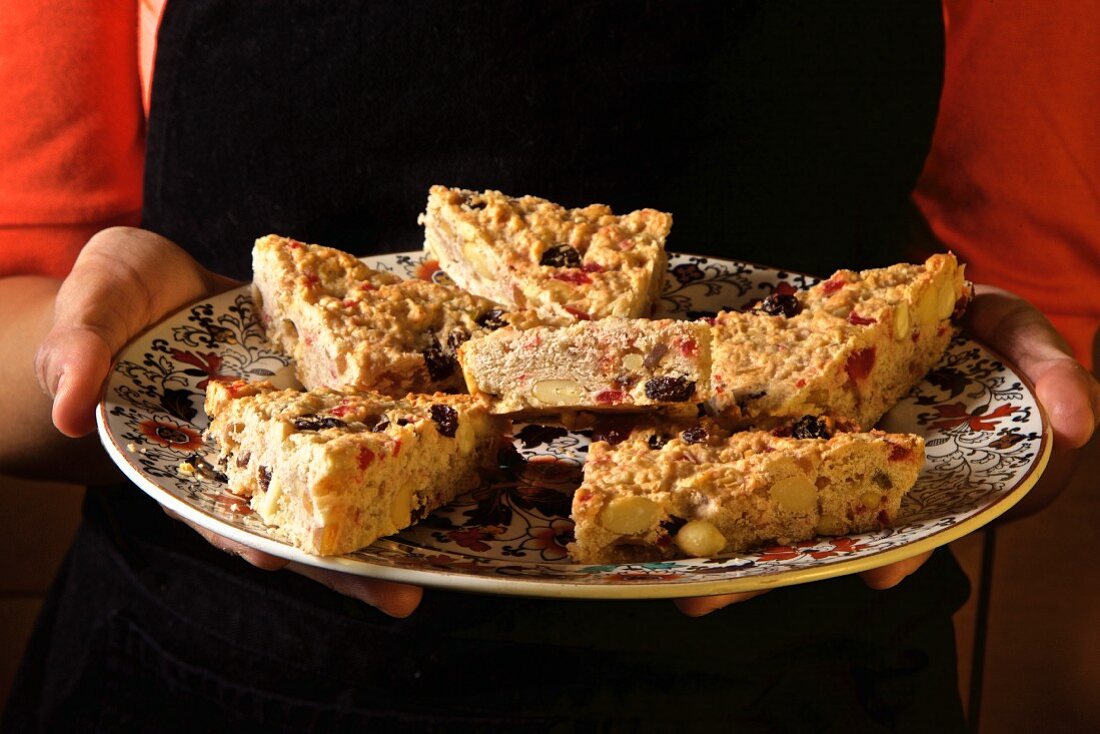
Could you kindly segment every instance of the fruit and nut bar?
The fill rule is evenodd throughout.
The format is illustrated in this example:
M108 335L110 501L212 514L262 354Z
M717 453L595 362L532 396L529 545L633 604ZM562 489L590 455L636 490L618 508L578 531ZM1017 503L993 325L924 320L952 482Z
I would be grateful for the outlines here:
M796 438L759 430L729 434L707 419L676 431L670 427L639 429L615 446L603 440L590 445L582 486L575 492L572 507L576 541L568 548L576 562L597 564L659 560L680 557L705 557L740 552L769 542L790 543L824 535L864 532L890 526L895 521L903 495L913 486L923 462L924 444L920 436L878 432L828 434L830 428L822 423L811 430L818 437ZM822 420L811 416L803 423Z
M322 246L305 244L284 237L268 236L257 240L253 253L254 278L253 291L267 335L274 345L293 358L297 377L306 388L325 387L373 390L398 397L411 392L461 391L464 385L455 360L456 347L470 337L512 323L514 317L496 304L453 287L420 280L404 280L395 275L372 270L348 253Z
M279 528L294 544L311 553L324 555L350 552L405 527L480 483L482 474L495 466L497 444L503 428L479 400L465 395L418 395L396 400L376 393L350 393L321 388L313 391L278 390L269 383L211 381L207 389L205 408L210 420L207 436L216 442L219 453L218 464L227 477L230 491L250 499L250 507L269 525Z
M648 208L617 216L607 206L596 204L572 210L533 196L513 198L496 191L477 192L436 186L430 188L426 212L419 218L425 229L425 250L460 287L504 305L511 310L533 310L547 323L567 324L577 320L647 316L662 287L667 261L664 244L672 225L671 215Z
M710 329L705 322L613 318L582 322L566 327L538 327L521 331L507 327L461 345L458 355L469 393L487 397L495 413L532 413L579 408L591 410L627 410L650 406L703 402L709 397Z
M713 330L712 383L714 395L707 405L728 426L765 428L801 415L826 415L853 420L868 430L939 361L955 331L953 320L960 316L970 297L971 288L953 254L932 255L923 265L902 264L860 272L843 270L805 291L774 293L745 312L722 312L716 317Z

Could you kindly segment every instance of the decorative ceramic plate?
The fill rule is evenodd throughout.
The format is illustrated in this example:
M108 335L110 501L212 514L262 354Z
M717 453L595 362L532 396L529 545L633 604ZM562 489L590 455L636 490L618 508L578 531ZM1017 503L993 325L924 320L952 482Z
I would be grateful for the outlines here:
M199 525L257 549L298 562L366 576L430 586L513 595L601 598L661 598L754 590L853 573L907 558L947 543L985 525L1016 503L1036 481L1050 453L1051 437L1030 385L981 345L961 338L952 343L942 362L883 419L886 429L919 433L927 440L927 459L917 483L905 499L896 528L770 547L723 557L618 565L575 565L564 550L571 537L570 496L578 481L592 431L571 432L557 425L516 425L516 449L526 460L512 474L463 496L406 531L343 557L318 557L301 552L253 515L245 501L233 495L202 457L216 453L201 437L207 422L202 406L207 381L235 376L270 380L283 387L297 385L287 359L269 348L256 321L247 286L187 307L145 333L124 350L109 379L98 413L99 435L113 458L138 486L162 504ZM661 316L696 318L766 296L782 282L801 289L815 282L809 277L743 263L680 254L673 256L658 311ZM446 278L423 263L419 254L367 258L370 265L411 277ZM200 467L195 475L180 474L181 463Z

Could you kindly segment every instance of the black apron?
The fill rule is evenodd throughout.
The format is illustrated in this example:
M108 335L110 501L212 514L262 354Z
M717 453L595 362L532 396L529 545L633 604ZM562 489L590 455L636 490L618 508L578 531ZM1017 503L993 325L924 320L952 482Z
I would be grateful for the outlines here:
M249 280L249 251L255 236L275 232L364 253L418 249L423 239L415 220L431 183L540 195L574 206L600 201L622 210L647 206L674 212L672 248L753 260L819 273L896 261L906 202L928 146L942 72L943 35L938 5L643 2L504 3L185 0L169 3L160 31L148 140L144 226L174 239L212 269ZM962 729L950 615L968 595L966 579L945 551L895 590L873 592L853 577L783 589L695 620L681 616L669 602L573 602L489 597L427 589L421 608L408 620L395 620L288 572L264 573L213 549L132 486L89 490L82 528L44 611L4 722L9 730L197 731L472 730L657 730L706 722L739 731L952 731Z

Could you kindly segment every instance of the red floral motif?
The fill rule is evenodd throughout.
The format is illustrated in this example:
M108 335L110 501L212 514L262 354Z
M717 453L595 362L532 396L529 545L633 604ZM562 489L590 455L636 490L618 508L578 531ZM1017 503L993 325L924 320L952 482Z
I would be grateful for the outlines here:
M839 537L829 540L834 548L827 550L818 550L812 551L808 554L815 559L819 560L825 558L859 551L869 547L868 544L858 544L854 539L846 537Z
M803 549L817 545L817 541L804 541L794 545L778 545L765 548L757 562L784 561L794 559L806 553Z
M974 431L990 431L996 429L999 420L1009 416L1019 410L1021 406L1003 405L988 413L978 409L971 413L967 412L965 404L961 402L951 404L934 406L940 419L930 425L933 429L948 430L966 424Z
M140 423L138 427L143 434L151 441L171 449L183 452L192 452L204 445L199 433L193 430L175 423L170 423L152 420L148 420Z
M427 281L432 281L435 273L441 269L437 260L426 260L418 266L416 270L416 278Z
M174 361L192 365L198 369L185 371L188 375L197 376L204 374L208 377L196 385L197 389L204 390L210 380L237 380L237 376L223 375L219 371L223 363L223 358L214 352L198 353L173 348L169 351Z
M561 560L567 556L566 544L572 541L574 525L572 521L560 518L554 520L547 526L536 526L529 529L530 538L524 541L521 547L525 549L538 550L545 560Z
M648 582L653 581L671 581L679 579L684 575L675 573L659 573L633 572L628 571L608 575L606 578L613 579L617 581L631 582L640 581Z
M767 562L792 560L802 556L807 555L817 560L833 556L850 553L862 550L870 546L863 544L857 544L855 540L847 537L838 537L828 540L832 547L824 549L818 548L822 541L816 540L809 540L786 546L779 545L766 548L758 560L759 563Z
M228 514L249 515L253 512L249 505L248 500L238 496L230 494L223 494L219 493L213 497L216 508L220 511Z

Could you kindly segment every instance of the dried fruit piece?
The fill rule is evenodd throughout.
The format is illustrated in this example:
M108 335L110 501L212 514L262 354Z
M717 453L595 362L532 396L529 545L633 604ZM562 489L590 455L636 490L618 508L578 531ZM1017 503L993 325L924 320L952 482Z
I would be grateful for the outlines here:
M436 424L440 434L447 437L454 437L458 427L458 415L456 410L449 406L436 404L429 407L430 414L432 419Z
M695 392L695 383L683 377L664 376L651 379L645 383L645 395L652 400L675 402L687 401Z
M453 354L446 351L433 335L433 343L422 352L426 368L432 380L443 380L452 375L458 366Z
M663 343L656 343L645 358L642 365L648 370L652 370L660 361L662 357L668 352L668 346Z
M796 296L788 294L781 294L775 293L768 296L755 306L753 312L761 312L768 315L777 316L781 315L787 318L791 318L801 312L802 308L800 303Z
M631 353L625 355L622 359L622 365L625 370L635 371L643 367L643 359L641 355L636 353Z
M900 341L904 339L908 336L910 329L910 314L908 305L903 302L899 302L895 308L893 320L893 335L895 340Z
M804 439L809 439L820 438L827 439L831 437L832 433L827 422L823 418L810 415L806 415L796 421L791 428L791 436L795 438Z
M688 428L681 432L680 436L685 443L692 444L700 443L706 440L708 435L704 426L700 424Z
M648 444L651 449L657 450L664 446L667 442L667 438L660 434L654 433L648 439Z
M552 267L573 268L577 268L581 267L582 261L581 254L574 248L567 244L558 244L547 249L543 254L540 260L540 265Z
M487 311L476 318L476 323L480 326L489 330L494 330L509 325L505 318L505 310L493 308Z
M302 431L317 431L329 428L341 428L346 426L345 422L337 418L327 416L323 417L311 414L309 415L303 415L293 419L292 423L297 430Z

